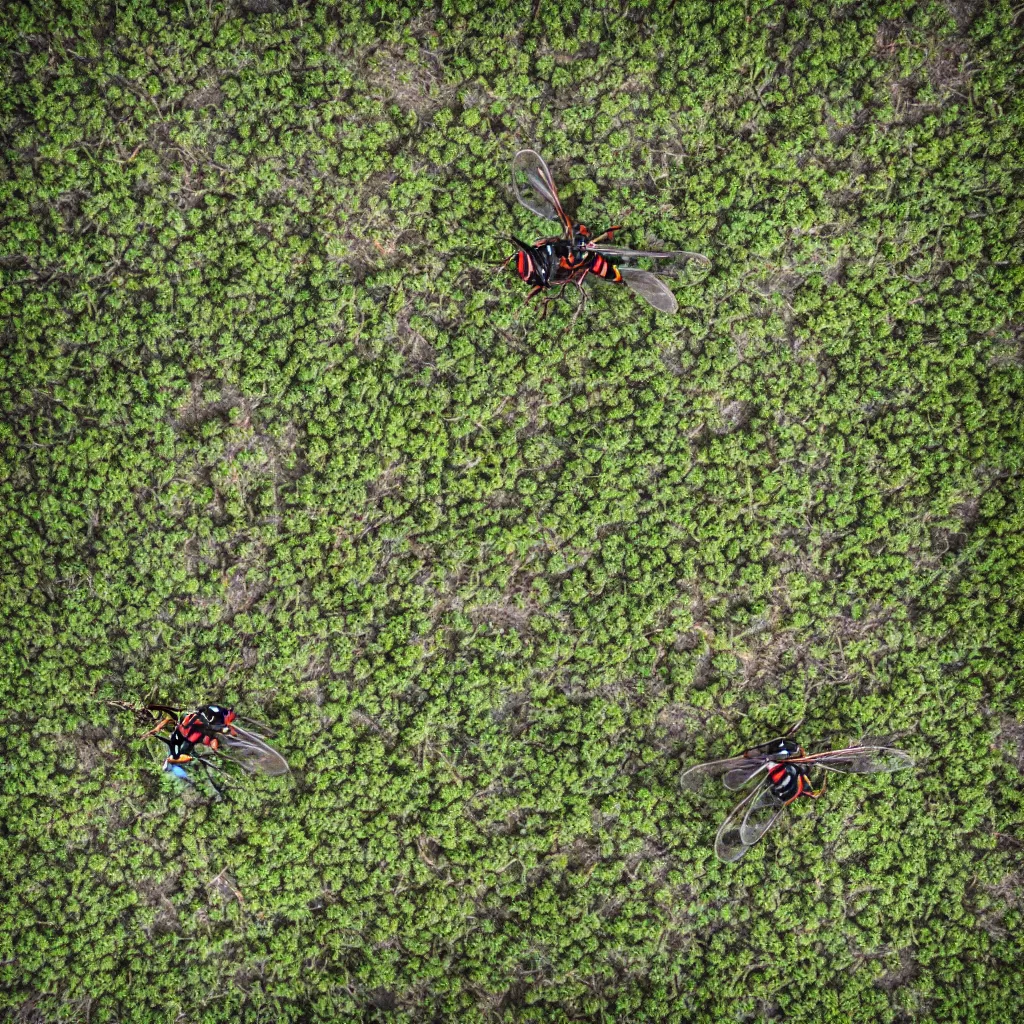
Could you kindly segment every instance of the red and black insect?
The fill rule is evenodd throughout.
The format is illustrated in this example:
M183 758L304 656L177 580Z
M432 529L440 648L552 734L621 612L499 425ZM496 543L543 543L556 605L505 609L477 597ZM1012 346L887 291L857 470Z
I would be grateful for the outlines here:
M677 312L678 304L670 289L654 274L633 265L642 258L658 261L658 269L663 272L677 269L692 260L709 267L710 261L700 253L681 251L663 252L634 250L611 245L609 240L622 225L616 225L592 237L587 227L572 220L563 209L550 172L542 158L535 151L527 149L517 152L512 163L512 179L513 189L520 204L539 217L561 223L562 236L540 238L532 246L511 237L518 250L504 262L503 266L515 260L515 269L520 278L533 287L526 300L549 288L560 284L558 298L571 282L581 293L580 309L587 299L582 284L589 276L609 283L624 284L661 312L671 313Z
M193 762L199 762L210 776L210 768L223 771L222 767L204 755L203 747L251 775L258 772L270 775L280 775L289 772L289 767L284 757L268 745L260 733L242 727L234 710L211 704L182 715L179 709L160 705L148 705L146 711L164 715L155 727L147 732L144 737L155 736L168 746L168 755L162 767L181 778L188 778L184 766ZM173 728L168 736L163 736L162 731L173 722Z
M776 823L783 808L804 796L816 799L824 792L827 774L818 790L812 788L808 773L814 768L844 773L890 772L913 766L914 760L903 751L894 748L875 746L858 746L809 755L787 735L762 744L738 756L694 766L683 772L679 781L684 788L696 789L709 777L722 777L726 789L740 790L759 778L759 784L736 805L719 828L715 842L715 853L722 860L728 862L739 860Z

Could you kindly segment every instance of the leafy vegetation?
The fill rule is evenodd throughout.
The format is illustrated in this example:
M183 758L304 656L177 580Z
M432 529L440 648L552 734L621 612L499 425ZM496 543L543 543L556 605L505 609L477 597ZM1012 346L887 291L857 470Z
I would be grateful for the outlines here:
M1004 2L592 4L317 4L11 1L3 6L0 503L3 528L3 830L0 1005L18 1021L1011 1021L1024 988L1022 590L1024 581L1021 16ZM572 332L569 303L542 321L513 273L494 274L505 236L545 233L508 195L510 154L529 144L547 157L570 210L597 228L630 211L624 243L700 249L715 262L705 279L676 283L680 315L659 316L623 289L598 288ZM799 808L737 867L716 863L710 845L730 795L680 793L679 769L765 739L804 716L804 743L887 740L916 755L915 773L835 781L822 801ZM108 700L218 701L274 723L294 777L261 781L221 804L159 772L159 753Z

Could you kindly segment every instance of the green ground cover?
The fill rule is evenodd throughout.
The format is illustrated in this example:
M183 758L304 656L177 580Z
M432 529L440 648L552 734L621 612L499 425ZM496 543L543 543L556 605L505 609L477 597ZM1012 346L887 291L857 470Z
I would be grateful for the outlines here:
M13 1021L1014 1021L1024 989L1024 702L1020 616L1024 556L1024 272L1024 15L1007 2L510 4L83 3L13 2L3 6L0 205L2 637L0 1005ZM624 243L706 251L711 274L675 283L679 315L658 315L624 289L598 288L573 330L568 302L542 321L515 276L490 267L509 253L499 236L545 231L508 193L509 159L523 145L545 154L570 210L597 228L630 209ZM730 795L679 791L680 768L767 738L803 716L802 740L838 746L875 736L912 752L919 766L898 776L838 779L735 866L717 863L710 848ZM107 700L229 703L273 723L294 776L256 782L221 804L159 772L159 748Z

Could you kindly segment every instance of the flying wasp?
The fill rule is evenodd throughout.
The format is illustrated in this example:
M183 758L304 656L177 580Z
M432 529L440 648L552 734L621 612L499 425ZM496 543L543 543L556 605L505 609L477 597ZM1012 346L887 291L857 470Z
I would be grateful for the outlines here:
M571 219L562 206L551 174L543 159L534 150L526 149L516 153L512 162L512 185L517 199L527 210L544 219L558 222L563 230L561 236L545 237L530 245L514 237L509 238L518 249L501 266L506 266L514 260L517 275L532 288L526 301L547 289L560 286L556 299L562 295L569 284L575 285L581 297L578 313L587 300L582 284L589 276L608 283L625 285L661 312L676 313L678 302L665 283L654 273L639 268L635 265L640 258L656 261L659 272L673 271L692 260L705 267L710 266L710 260L700 253L685 251L664 252L628 249L610 244L611 237L623 225L615 225L593 237L586 226Z
M165 762L165 768L186 764L196 756L194 750L199 744L206 747L249 773L261 772L270 775L280 775L288 772L289 767L284 757L268 745L260 733L242 727L236 711L210 703L183 715L179 709L158 705L149 705L148 710L164 713L164 717L145 736L155 735L168 745L170 752ZM169 738L162 735L162 730L173 721L174 725Z
M723 822L716 836L714 850L719 859L728 862L737 861L777 823L783 809L802 797L816 799L825 791L827 774L820 789L814 790L808 777L811 769L820 768L827 772L854 773L891 772L914 766L911 756L899 749L877 746L857 746L809 755L788 735L759 745L734 757L693 766L681 774L680 783L684 788L697 789L708 778L721 777L727 790L742 790L756 781L756 786L732 810Z

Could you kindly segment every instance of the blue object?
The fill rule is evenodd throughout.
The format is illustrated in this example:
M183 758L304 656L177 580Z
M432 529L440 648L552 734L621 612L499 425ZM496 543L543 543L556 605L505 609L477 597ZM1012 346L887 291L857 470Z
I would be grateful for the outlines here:
M190 781L189 776L185 769L178 765L168 765L166 769L178 778L186 781Z

